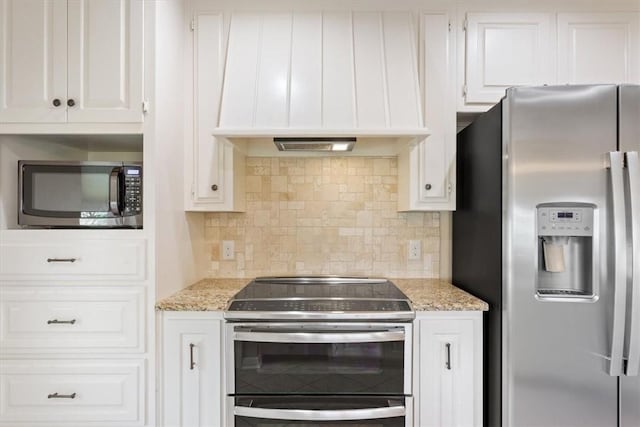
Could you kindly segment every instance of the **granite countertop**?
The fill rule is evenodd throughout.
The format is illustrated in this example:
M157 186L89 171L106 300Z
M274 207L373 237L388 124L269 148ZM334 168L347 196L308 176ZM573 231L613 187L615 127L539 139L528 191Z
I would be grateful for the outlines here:
M488 311L488 304L447 282L436 279L389 279L394 283L410 298L416 311ZM230 298L247 284L251 279L204 279L156 303L156 310L161 311L220 311L225 309Z

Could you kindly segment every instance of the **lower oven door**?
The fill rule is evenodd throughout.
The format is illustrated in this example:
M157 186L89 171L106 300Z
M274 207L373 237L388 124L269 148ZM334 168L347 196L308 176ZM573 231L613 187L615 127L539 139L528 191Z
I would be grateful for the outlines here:
M227 324L227 349L231 375L227 375L229 394L240 395L273 394L304 395L377 395L384 396L411 395L411 324L299 323L290 324Z
M313 426L332 427L352 426L365 427L406 427L411 425L412 401L411 397L377 397L351 396L335 397L256 396L252 397L235 397L232 415L235 427L309 427Z

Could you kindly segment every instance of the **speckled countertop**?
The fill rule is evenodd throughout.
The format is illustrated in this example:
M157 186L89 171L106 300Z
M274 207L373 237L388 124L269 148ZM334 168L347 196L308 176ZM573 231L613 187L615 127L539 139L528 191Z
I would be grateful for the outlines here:
M435 279L389 279L394 283L410 298L416 311L488 311L488 304L447 282ZM156 310L163 311L217 311L224 310L230 298L248 283L251 279L204 279L156 303Z

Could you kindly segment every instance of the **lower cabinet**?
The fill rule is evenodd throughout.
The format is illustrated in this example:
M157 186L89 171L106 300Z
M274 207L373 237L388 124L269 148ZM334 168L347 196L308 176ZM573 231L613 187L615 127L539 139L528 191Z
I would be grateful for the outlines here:
M216 427L225 425L223 420L224 406L224 396L222 362L223 356L223 329L224 323L222 312L161 312L161 356L162 362L161 395L158 402L159 414L162 421L159 425L167 427Z
M415 427L453 427L482 426L482 312L418 312L414 326L414 375Z
M414 401L414 427L459 427L482 426L482 312L418 312L414 326L414 374L413 379ZM159 314L162 330L160 334L161 366L161 395L158 400L159 416L162 421L157 425L167 427L213 427L229 425L224 417L225 412L224 340L224 321L222 312L176 312L164 311Z
M80 427L91 425L96 427L143 426L145 417L144 389L145 385L145 372L144 361L140 359L122 360L84 360L29 360L22 358L18 360L0 360L0 426L12 427L23 426L49 426Z

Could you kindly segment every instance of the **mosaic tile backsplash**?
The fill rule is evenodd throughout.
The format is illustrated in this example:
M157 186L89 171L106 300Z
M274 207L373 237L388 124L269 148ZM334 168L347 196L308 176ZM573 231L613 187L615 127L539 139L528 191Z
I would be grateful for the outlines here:
M205 230L206 246L210 252L209 277L234 277L249 278L268 275L317 274L385 276L399 278L439 278L439 243L440 237L439 212L397 212L398 165L396 157L267 158L263 157L246 157L246 213L206 213ZM223 240L233 240L235 244L235 260L221 260L221 244ZM408 260L408 240L421 240L422 256L420 260Z

